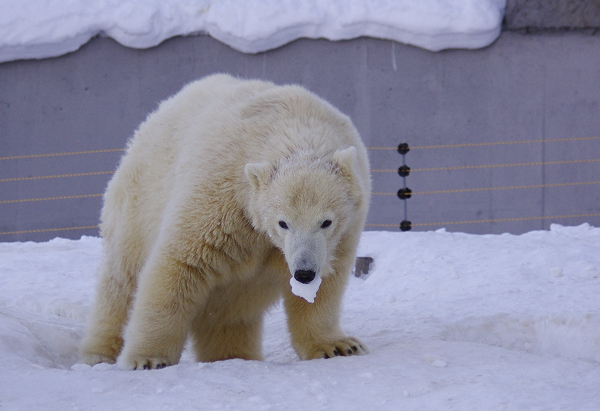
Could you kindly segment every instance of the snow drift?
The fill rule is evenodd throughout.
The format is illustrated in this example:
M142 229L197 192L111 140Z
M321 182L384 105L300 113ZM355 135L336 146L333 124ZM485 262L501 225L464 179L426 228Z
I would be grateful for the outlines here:
M34 409L86 410L166 410L170 409L319 410L529 410L534 409L596 411L600 402L600 304L600 229L585 224L577 227L552 226L550 231L536 231L521 235L473 235L444 232L364 232L358 254L374 258L374 265L366 278L352 278L344 299L343 328L366 343L372 352L364 356L299 362L289 342L283 307L275 307L266 319L264 339L265 362L234 360L205 364L195 362L187 350L180 364L161 370L130 372L105 363L92 367L78 363L77 349L94 294L95 273L102 252L100 238L85 237L78 241L58 239L45 243L0 243L0 408L9 410Z
M321 38L340 40L366 36L393 40L435 51L450 48L480 48L490 44L499 36L505 5L505 0L311 0L306 1L280 0L178 0L174 1L146 0L66 0L59 2L48 0L21 0L17 3L5 1L0 3L0 62L20 59L53 57L74 51L96 35L109 36L125 46L135 48L152 47L173 36L199 34L207 34L241 52L255 53L279 47L298 38Z

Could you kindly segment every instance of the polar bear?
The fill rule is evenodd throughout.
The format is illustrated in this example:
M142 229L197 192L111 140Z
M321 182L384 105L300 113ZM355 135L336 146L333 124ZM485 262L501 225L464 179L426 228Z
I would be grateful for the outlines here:
M339 325L341 298L355 259L356 249L369 206L371 185L367 152L350 119L323 100L299 86L278 86L268 82L243 80L224 75L215 75L191 83L159 106L136 131L105 193L101 221L103 248L96 299L81 350L83 362L92 365L101 362L116 363L126 369L155 369L178 363L186 340L190 336L197 360L205 362L235 358L262 360L261 343L263 313L283 296L292 345L300 359L326 358L367 353L364 343L343 333ZM309 285L321 282L313 303L293 293L291 284Z

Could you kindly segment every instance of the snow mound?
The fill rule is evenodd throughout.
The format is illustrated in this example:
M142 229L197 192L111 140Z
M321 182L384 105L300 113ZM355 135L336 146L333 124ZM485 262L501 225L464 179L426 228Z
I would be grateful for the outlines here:
M2 366L9 368L27 368L33 366L37 368L55 368L68 369L78 361L78 345L83 333L83 327L79 324L73 324L57 318L33 316L4 309L0 309L0 351L2 355Z
M253 53L278 47L301 37L341 40L365 36L395 40L434 51L450 48L479 48L488 45L498 37L505 4L505 0L466 0L459 2L408 0L313 0L304 2L271 0L257 0L242 2L227 0L213 3L206 17L206 30L210 35L240 51Z
M125 46L135 48L154 47L169 37L205 33L239 51L253 53L274 49L301 37L340 40L366 36L393 40L435 51L450 48L480 48L490 44L499 36L506 0L463 0L459 2L449 2L445 0L311 0L307 1L249 0L242 2L230 0L179 0L166 2L158 0L99 0L92 2L81 0L66 0L59 3L49 0L21 0L17 7L11 2L0 2L0 62L20 59L53 57L74 51L96 35L109 36Z
M551 316L515 318L506 314L499 314L489 317L471 317L447 327L445 339L451 341L472 342L496 346L513 350L520 350L543 356L561 356L571 358L600 361L600 315L586 315L581 317L559 316Z
M584 224L577 227L552 226L549 231L536 231L520 235L475 235L445 232L363 232L358 254L375 259L367 279L351 277L344 298L342 328L368 345L370 355L300 362L290 344L284 304L275 305L265 318L264 343L265 361L234 360L197 364L189 346L178 365L154 371L124 372L114 365L102 364L91 367L78 363L77 349L95 293L96 271L102 255L102 239L85 237L78 241L57 239L44 243L0 243L0 409L65 409L98 410L111 409L146 410L181 409L306 410L402 409L471 410L598 410L600 367L600 229Z

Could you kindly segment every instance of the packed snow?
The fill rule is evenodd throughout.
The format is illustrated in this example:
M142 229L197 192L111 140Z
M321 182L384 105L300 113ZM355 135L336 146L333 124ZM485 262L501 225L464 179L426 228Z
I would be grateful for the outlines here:
M597 411L600 401L600 230L586 224L575 227L553 225L549 231L536 231L521 235L473 235L445 232L364 232L358 254L375 259L367 277L352 277L344 299L343 326L347 332L362 339L371 350L367 356L299 361L290 345L282 306L275 307L267 317L264 342L265 362L233 360L212 363L196 363L187 350L180 364L153 371L124 371L113 365L102 364L92 367L78 363L77 349L94 294L95 274L101 255L101 239L86 237L76 241L57 238L45 243L0 243L0 410L146 410L196 409L273 410L557 410Z
M293 294L300 297L304 299L309 303L313 303L319 288L322 281L321 277L317 276L313 281L307 284L301 283L291 276L290 281L291 290Z
M125 46L135 48L154 47L169 37L205 33L241 52L255 53L279 47L298 38L322 38L338 40L367 36L393 40L435 51L450 48L480 48L490 44L499 36L506 0L311 0L307 1L283 0L98 0L94 1L80 0L19 0L18 2L0 1L0 62L20 59L53 57L74 51L96 35L108 36Z

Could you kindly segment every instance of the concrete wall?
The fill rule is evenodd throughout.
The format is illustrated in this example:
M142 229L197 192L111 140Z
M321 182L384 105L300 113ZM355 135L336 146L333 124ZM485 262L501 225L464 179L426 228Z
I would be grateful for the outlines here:
M553 222L569 225L587 222L600 227L600 36L576 32L533 35L505 32L492 46L481 50L452 50L434 53L388 41L365 38L348 41L300 40L273 51L254 55L241 54L206 36L171 39L150 50L129 50L108 39L96 38L76 52L56 59L21 61L0 64L0 241L44 240L58 236L76 238L82 235L96 235L101 196L127 138L159 101L176 92L185 83L213 72L228 72L239 76L267 79L280 83L299 83L321 95L352 117L370 150L375 193L367 228L395 230L402 218L402 203L395 195L402 182L396 172L402 157L392 148L405 141L413 147L406 160L413 170L407 181L414 194L407 207L415 230L446 229L474 233L522 232L546 228ZM102 152L42 157L37 155L98 150Z
M518 30L522 29L530 31L551 30L558 30L589 29L597 30L600 26L600 1L596 0L507 0L505 14L505 29Z

